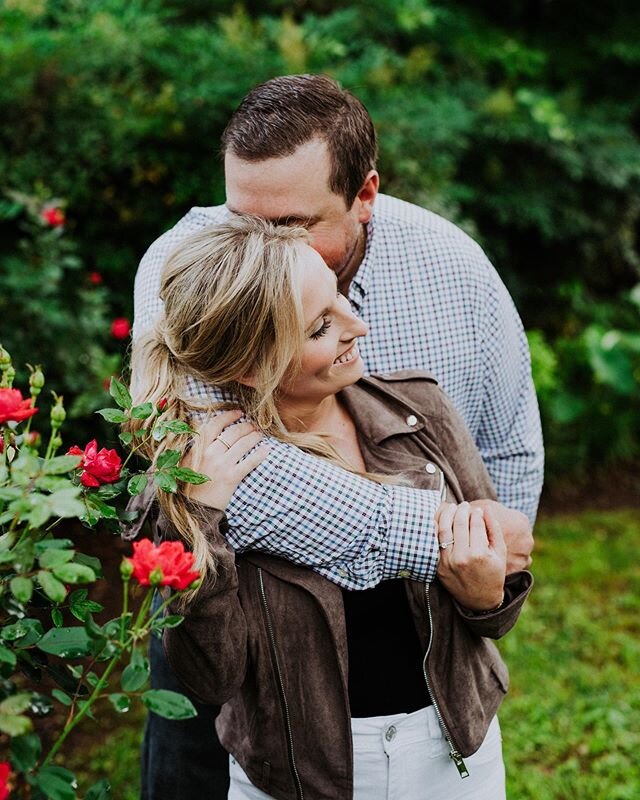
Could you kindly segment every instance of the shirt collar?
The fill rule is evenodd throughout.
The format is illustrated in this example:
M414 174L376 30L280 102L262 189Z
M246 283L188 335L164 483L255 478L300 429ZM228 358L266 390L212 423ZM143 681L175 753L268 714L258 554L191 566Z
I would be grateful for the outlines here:
M375 237L376 217L375 206L372 216L366 227L366 243L364 257L356 273L353 278L349 288L348 297L352 304L359 310L365 298L370 282L375 260L376 236Z

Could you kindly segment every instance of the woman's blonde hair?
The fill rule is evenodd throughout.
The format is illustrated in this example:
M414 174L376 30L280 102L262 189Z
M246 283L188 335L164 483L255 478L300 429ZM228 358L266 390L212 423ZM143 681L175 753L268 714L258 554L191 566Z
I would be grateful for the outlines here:
M304 318L296 265L300 244L309 241L305 229L284 227L247 215L236 215L226 222L201 231L183 240L167 261L161 279L160 296L165 305L153 329L134 342L131 363L131 388L134 404L166 402L162 417L190 422L195 414L237 405L266 434L298 446L308 452L328 459L353 472L323 435L288 432L278 412L278 387L288 370L295 369L304 341ZM187 487L175 494L158 492L163 511L194 552L197 567L206 575L216 569L193 504L188 500ZM186 449L187 436L169 433L159 442L149 436L141 450L154 464L166 449ZM214 403L194 396L193 377L220 390L229 403ZM145 427L148 422L132 419L129 431ZM251 387L242 382L250 375Z

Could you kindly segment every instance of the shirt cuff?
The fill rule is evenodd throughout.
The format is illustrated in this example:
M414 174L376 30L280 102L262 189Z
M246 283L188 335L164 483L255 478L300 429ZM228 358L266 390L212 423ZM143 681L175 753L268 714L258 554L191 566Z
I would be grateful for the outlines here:
M439 557L438 543L435 522L435 514L441 502L440 493L432 490L417 490L412 488L396 486L392 487L392 504L390 509L383 579L406 578L430 582L435 578Z

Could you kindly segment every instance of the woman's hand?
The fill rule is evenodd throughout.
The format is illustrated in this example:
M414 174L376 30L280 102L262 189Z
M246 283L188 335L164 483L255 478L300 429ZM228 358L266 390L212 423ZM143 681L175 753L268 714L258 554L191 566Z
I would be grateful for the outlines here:
M472 508L468 502L459 505L445 503L440 506L436 515L440 553L438 576L445 587L461 605L473 611L486 611L499 607L502 601L506 570L507 550L500 523L491 508Z
M486 499L470 501L471 509L478 507L484 510L490 509L495 519L499 522L507 548L507 575L528 568L532 562L531 554L534 546L534 541L530 522L526 516L521 512L503 505L497 501Z
M231 497L243 478L263 461L269 453L268 446L262 445L249 455L246 455L265 438L250 422L237 423L243 414L238 410L221 412L199 429L199 437L181 464L210 477L211 481L198 485L188 485L188 496L194 500L221 510L225 509Z

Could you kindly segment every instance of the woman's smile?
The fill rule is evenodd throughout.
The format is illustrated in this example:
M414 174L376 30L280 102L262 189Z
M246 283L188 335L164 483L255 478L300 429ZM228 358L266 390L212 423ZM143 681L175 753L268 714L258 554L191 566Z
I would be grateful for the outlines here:
M332 363L335 365L340 365L351 362L359 357L359 350L358 346L357 341L354 341L350 348L340 356Z

